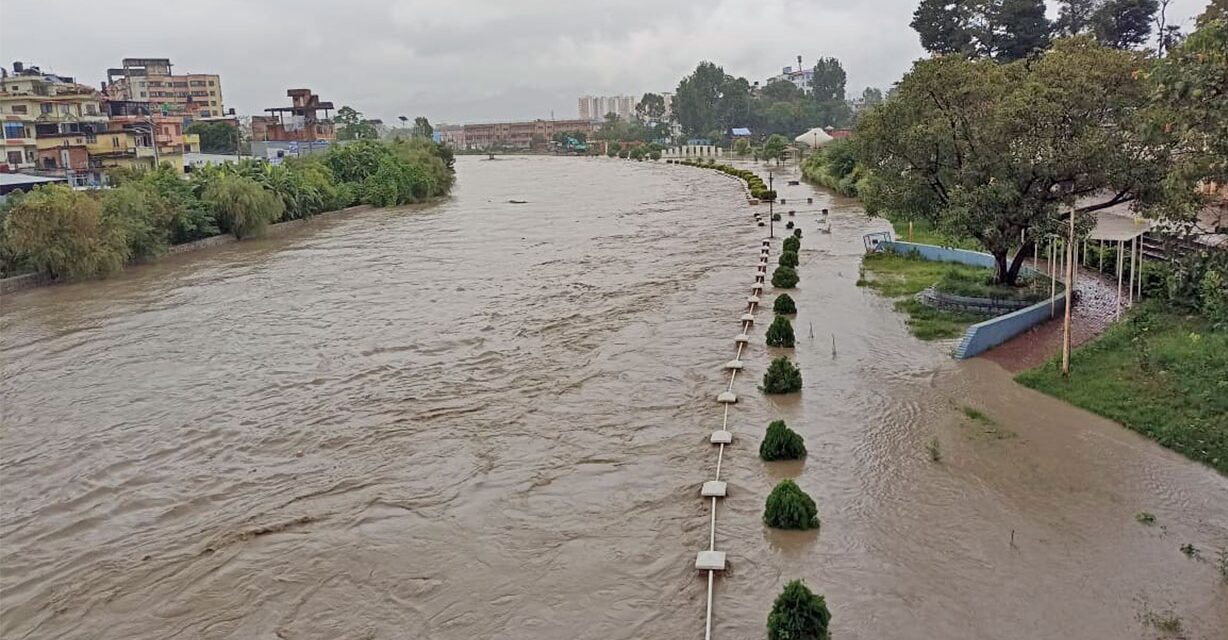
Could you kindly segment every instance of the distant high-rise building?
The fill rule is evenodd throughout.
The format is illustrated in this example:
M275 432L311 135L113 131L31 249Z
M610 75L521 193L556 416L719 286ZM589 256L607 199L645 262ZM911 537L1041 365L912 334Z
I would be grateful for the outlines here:
M634 116L638 100L635 96L626 95L622 96L583 96L578 99L578 115L580 119L598 121L604 119L607 114L613 113L624 119L628 119Z

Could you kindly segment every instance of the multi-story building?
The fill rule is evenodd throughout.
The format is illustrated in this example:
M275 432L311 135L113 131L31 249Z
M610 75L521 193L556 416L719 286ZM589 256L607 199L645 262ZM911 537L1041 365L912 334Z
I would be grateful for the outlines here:
M635 115L635 107L638 102L635 96L625 95L623 96L583 96L578 99L578 115L580 119L596 121L602 121L608 113L613 113L623 119L629 119Z
M253 116L251 122L252 140L266 142L301 142L332 141L336 139L334 124L328 113L335 108L333 103L320 101L319 97L308 89L292 89L287 91L287 96L291 98L292 103L291 107L276 107L264 109L270 116ZM322 110L324 115L320 116Z
M439 134L439 142L443 143L458 149L462 149L467 148L466 144L465 125L441 124L435 127L435 132Z
M172 65L169 58L124 58L121 67L107 69L108 79L104 89L108 96L117 100L147 102L164 115L181 118L186 125L196 118L221 117L225 112L220 77L216 74L172 74Z
M532 147L536 136L539 142L549 141L556 133L573 132L591 133L595 129L593 121L587 119L565 120L538 120L531 121L473 124L463 125L464 149L483 149L493 147L507 147L523 149Z
M812 93L813 68L803 68L802 63L802 56L797 56L797 67L789 66L783 67L781 74L768 78L765 84L777 81L786 81L790 82L807 94Z
M39 170L67 177L75 184L90 184L100 180L95 172L90 172L86 140L107 129L107 118L101 107L101 95L91 87L75 83L72 78L43 72L37 67L15 62L11 73L0 69L0 116L3 120L3 144L1 162L11 170Z

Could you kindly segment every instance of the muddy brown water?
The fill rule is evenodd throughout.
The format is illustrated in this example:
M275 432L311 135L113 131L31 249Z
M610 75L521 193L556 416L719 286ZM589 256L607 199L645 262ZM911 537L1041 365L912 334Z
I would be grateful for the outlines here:
M705 436L721 421L717 403L762 236L733 181L707 170L619 161L519 157L490 161L462 157L456 197L434 206L326 217L288 235L178 256L103 281L6 295L0 320L4 361L0 479L0 637L15 638L701 638L706 584L691 565L707 541L707 505L697 495L715 460ZM779 187L804 231L795 356L806 378L802 395L769 400L751 388L769 362L757 325L730 425L738 437L724 461L731 494L718 511L717 547L729 552L730 570L716 582L715 638L763 638L766 613L785 580L801 578L828 598L836 638L1152 638L1147 616L1178 616L1185 637L1222 639L1228 626L1228 590L1214 567L1216 549L1228 546L1228 479L1115 425L1013 384L993 361L950 361L950 346L913 340L889 301L856 286L862 232L884 228L854 205L804 185ZM780 477L794 477L818 502L823 525L819 534L780 534L761 526L762 500ZM804 435L811 454L803 464L762 464L754 454L765 425L779 416ZM976 425L961 413L966 405L982 410L997 426ZM832 208L833 234L817 232L818 208ZM942 462L930 462L925 444L939 439ZM1134 521L1140 510L1156 514L1152 527ZM1188 542L1201 551L1193 560L1179 551Z

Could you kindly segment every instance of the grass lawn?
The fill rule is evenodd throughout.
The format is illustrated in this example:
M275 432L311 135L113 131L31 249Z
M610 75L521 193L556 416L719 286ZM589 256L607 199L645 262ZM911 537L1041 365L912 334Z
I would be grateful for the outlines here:
M910 241L916 243L981 251L983 250L979 243L969 238L958 238L942 232L935 228L931 222L924 220L913 220L913 227L912 240L909 239L909 220L898 216L892 215L886 218L892 223L895 239L901 241Z
M1017 381L1120 423L1159 442L1165 446L1228 474L1228 331L1213 331L1204 318L1167 312L1149 304L1137 309L1125 320L1109 328L1100 338L1072 353L1070 380L1062 379L1057 360L1018 375Z
M914 295L937 282L948 272L974 277L986 273L987 269L950 263L935 262L889 252L867 254L863 259L862 276L856 284L869 287L889 297L905 298L894 303L896 310L908 314L907 324L914 335L923 340L953 338L961 336L969 325L982 321L990 317L980 314L941 310L930 307L914 299Z

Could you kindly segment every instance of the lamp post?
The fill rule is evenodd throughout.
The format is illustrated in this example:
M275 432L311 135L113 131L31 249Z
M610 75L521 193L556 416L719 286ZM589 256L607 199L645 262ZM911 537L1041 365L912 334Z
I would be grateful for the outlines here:
M773 174L771 170L769 170L769 193L770 197L769 202L769 238L774 238L774 208L775 194L773 188Z

